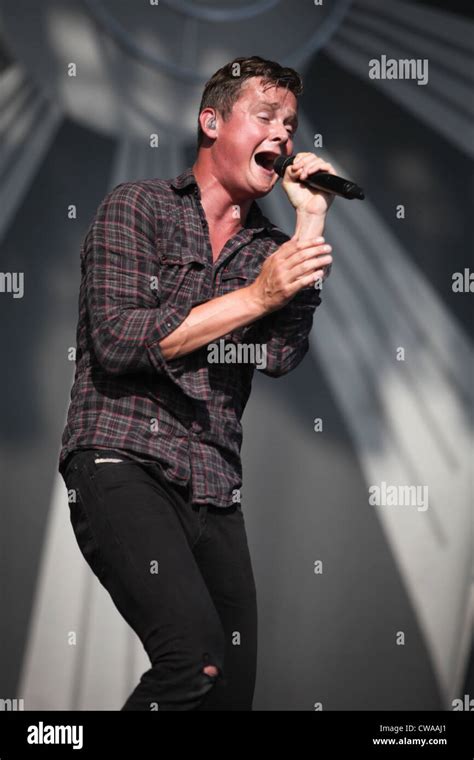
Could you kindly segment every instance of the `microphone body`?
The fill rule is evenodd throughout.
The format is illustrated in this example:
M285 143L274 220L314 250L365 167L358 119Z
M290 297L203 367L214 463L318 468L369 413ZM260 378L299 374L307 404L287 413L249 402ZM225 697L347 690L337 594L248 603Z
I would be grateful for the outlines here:
M353 182L338 176L323 171L319 171L310 175L301 182L314 189L335 194L348 199L358 199L363 200L365 197L363 189ZM292 155L287 157L278 155L273 164L274 169L279 176L283 177L287 167L292 164L296 156Z

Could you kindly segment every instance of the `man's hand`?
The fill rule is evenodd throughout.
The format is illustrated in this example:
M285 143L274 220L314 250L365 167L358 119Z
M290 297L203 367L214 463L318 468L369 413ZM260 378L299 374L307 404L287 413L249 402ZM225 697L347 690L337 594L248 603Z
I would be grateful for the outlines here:
M264 312L269 313L282 307L291 300L297 292L303 288L313 284L318 280L324 279L325 275L324 267L328 267L332 262L332 256L328 254L333 248L325 243L324 238L320 237L316 240L299 240L293 238L283 244L270 256L264 262L260 273L250 287L256 300L260 303Z
M335 197L333 193L327 193L307 187L299 182L314 172L322 170L332 174L336 174L332 165L312 153L301 152L297 154L293 164L287 167L282 182L282 186L287 194L290 201L298 213L313 214L321 217L325 216Z

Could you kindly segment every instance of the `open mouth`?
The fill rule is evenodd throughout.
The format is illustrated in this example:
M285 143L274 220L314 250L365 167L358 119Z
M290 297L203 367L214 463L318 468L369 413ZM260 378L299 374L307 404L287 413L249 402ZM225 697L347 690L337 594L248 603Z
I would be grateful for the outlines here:
M273 164L275 159L278 155L271 152L262 151L254 154L254 159L255 163L269 175L271 175L274 173Z

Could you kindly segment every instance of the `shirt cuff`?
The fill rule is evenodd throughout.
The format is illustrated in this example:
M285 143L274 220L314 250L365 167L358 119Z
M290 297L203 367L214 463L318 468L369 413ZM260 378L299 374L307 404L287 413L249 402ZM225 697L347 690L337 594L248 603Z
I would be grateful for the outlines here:
M163 305L160 310L159 324L156 324L153 333L146 342L146 346L151 364L158 373L166 375L172 382L178 386L185 395L198 400L209 400L211 396L211 390L207 383L197 382L193 372L191 371L196 363L199 350L171 359L165 359L159 343L181 325L196 304L187 304L182 306Z

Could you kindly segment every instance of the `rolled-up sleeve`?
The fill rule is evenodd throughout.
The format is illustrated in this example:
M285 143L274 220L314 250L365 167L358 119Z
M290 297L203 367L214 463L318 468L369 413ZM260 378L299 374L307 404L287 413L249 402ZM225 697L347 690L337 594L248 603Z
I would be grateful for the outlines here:
M98 362L105 371L113 375L140 372L154 372L165 373L175 382L174 366L180 367L180 360L166 360L158 344L182 323L192 308L191 303L185 305L159 304L159 269L157 231L160 211L144 186L137 183L122 183L104 198L86 235L81 254L92 347Z
M266 360L261 367L256 364L256 369L266 375L273 377L279 377L295 369L307 353L309 346L308 336L312 327L315 309L320 305L322 299L320 290L311 286L301 289L292 300L282 308L271 313L246 328L244 332L243 342L249 342L258 343L266 346Z

